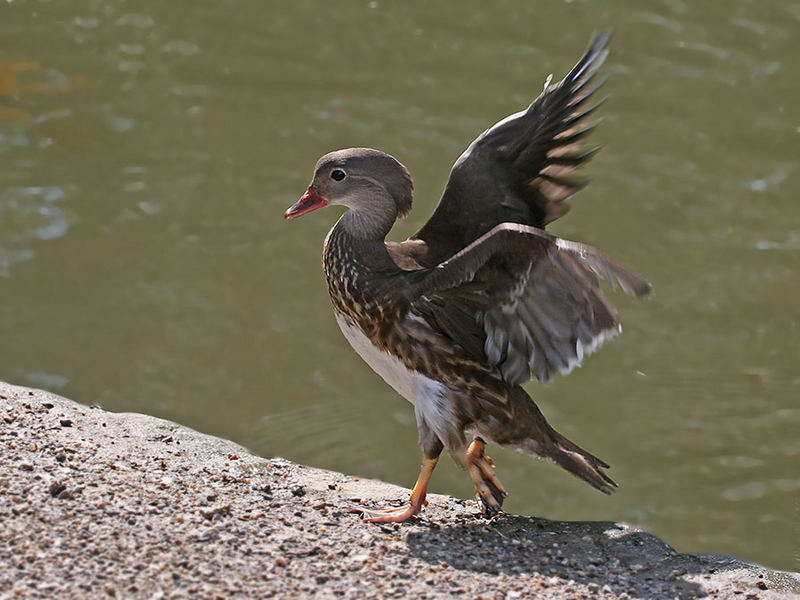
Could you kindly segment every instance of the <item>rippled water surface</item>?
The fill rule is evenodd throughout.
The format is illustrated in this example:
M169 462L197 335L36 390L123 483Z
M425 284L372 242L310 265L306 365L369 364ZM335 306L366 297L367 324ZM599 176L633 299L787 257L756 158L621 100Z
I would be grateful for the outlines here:
M626 332L572 375L530 390L556 428L611 463L620 491L607 498L551 465L506 452L494 452L511 510L558 519L622 519L646 527L682 551L724 551L797 571L800 483L800 301L800 184L798 180L800 3L771 0L692 3L685 0L509 3L340 2L333 3L94 1L15 1L0 3L0 377L117 410L148 412L241 442L259 453L410 485L417 475L419 457L412 408L369 370L347 346L332 318L320 270L320 243L336 216L333 208L287 224L281 212L304 191L318 155L339 147L361 145L384 149L406 163L416 179L416 211L391 234L399 240L421 226L435 205L453 160L481 130L535 97L547 73L563 74L580 55L593 29L615 26L603 123L593 140L606 146L588 169L593 183L573 200L573 211L552 228L560 235L593 244L652 279L656 292L643 302L615 296ZM444 462L434 475L433 491L470 496L469 476Z

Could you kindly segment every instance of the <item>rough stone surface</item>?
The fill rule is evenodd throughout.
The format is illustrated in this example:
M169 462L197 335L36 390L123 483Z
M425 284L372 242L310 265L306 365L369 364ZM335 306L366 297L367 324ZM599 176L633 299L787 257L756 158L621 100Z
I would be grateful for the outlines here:
M559 598L736 598L747 600L800 597L800 575L769 570L728 556L679 554L654 536L618 522L562 522L505 514L487 520L478 515L474 502L433 495L422 517L401 525L367 525L348 510L358 503L392 503L406 499L407 489L298 465L280 458L264 459L231 442L204 435L174 423L139 414L116 414L79 404L46 392L0 383L0 598L237 598L241 597L320 598Z

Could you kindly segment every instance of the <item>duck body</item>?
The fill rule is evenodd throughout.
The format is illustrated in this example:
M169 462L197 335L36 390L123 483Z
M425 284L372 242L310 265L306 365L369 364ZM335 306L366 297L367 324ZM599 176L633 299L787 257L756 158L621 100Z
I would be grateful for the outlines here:
M571 470L602 491L608 492L614 484L601 470L606 464L573 444L552 429L522 386L508 383L498 367L476 357L428 321L412 300L399 291L410 290L431 271L423 267L408 270L412 263L398 258L398 249L384 242L355 239L337 222L327 237L323 251L323 266L336 320L344 336L360 357L398 393L414 405L421 446L426 455L438 455L444 447L457 465L467 466L468 459L466 434L472 434L487 442L509 447L527 454L542 456L570 465ZM413 241L405 251L421 255L421 246ZM572 455L576 448L579 452L578 457Z
M600 34L563 81L550 86L525 110L506 118L479 136L456 162L438 208L422 229L404 243L384 240L396 220L410 211L413 185L407 169L389 154L363 147L329 152L317 162L314 178L305 195L285 213L291 219L332 203L348 208L328 234L323 248L323 268L337 323L351 346L389 385L413 404L423 453L423 469L406 506L380 511L365 511L369 521L403 521L421 510L430 476L441 452L446 449L456 463L468 469L485 510L500 511L505 493L484 450L486 442L551 459L601 491L608 493L615 484L604 472L608 465L554 431L521 385L533 377L548 383L556 373L568 374L587 355L621 330L616 312L597 286L601 277L636 295L645 295L651 287L644 279L585 245L556 238L543 228L568 210L565 200L582 186L570 176L595 151L581 152L579 141L592 129L585 121L595 108L584 107L596 88L590 85L607 54L608 34ZM466 434L476 436L468 447Z
M396 263L384 242L370 242L353 238L338 223L330 232L323 250L324 271L337 323L346 339L365 362L402 396L414 405L422 441L429 436L432 447L442 442L456 461L462 464L465 447L464 429L478 420L478 399L495 397L499 399L507 394L507 385L496 368L476 362L461 346L433 327L414 309L413 302L401 291L410 289L427 269L404 270Z

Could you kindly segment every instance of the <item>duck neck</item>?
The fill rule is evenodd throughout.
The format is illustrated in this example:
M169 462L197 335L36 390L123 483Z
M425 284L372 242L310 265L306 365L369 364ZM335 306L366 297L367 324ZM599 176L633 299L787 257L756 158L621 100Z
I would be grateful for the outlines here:
M356 208L351 208L341 218L339 224L350 236L358 239L370 241L383 241L397 219L397 212L391 199L388 203L373 205L367 210L360 210Z

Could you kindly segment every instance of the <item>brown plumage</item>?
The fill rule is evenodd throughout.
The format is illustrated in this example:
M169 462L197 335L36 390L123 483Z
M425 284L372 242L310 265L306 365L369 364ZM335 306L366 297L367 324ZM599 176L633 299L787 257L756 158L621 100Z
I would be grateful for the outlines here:
M580 142L593 126L586 121L597 106L586 107L599 85L595 77L608 52L609 33L596 36L584 56L560 83L549 84L528 109L507 117L478 137L455 163L442 198L431 219L405 243L384 241L395 220L410 211L413 185L409 173L395 158L373 149L354 148L328 153L318 161L312 183L303 197L285 213L291 219L331 203L349 208L324 240L323 266L337 321L356 352L395 389L414 404L424 457L422 471L407 506L385 511L366 511L371 521L402 521L417 513L424 502L428 480L443 448L459 464L468 468L486 510L500 510L505 493L483 451L486 441L551 459L601 491L609 492L615 484L603 471L608 465L560 435L549 424L521 385L533 376L546 383L558 372L567 374L603 342L620 332L617 314L597 285L600 277L639 297L651 288L643 278L589 247L552 236L543 227L568 211L566 200L583 185L572 175L596 150L582 151ZM465 432L476 436L468 449Z

